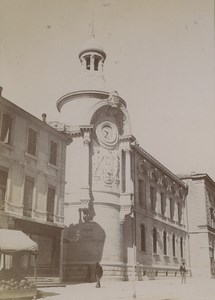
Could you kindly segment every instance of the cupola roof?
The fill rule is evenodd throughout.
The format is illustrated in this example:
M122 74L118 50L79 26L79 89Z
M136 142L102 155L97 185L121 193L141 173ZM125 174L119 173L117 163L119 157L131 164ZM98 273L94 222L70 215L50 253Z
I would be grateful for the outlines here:
M103 48L100 44L95 38L94 34L92 34L90 39L82 46L82 48L79 53L79 59L84 53L88 52L95 51L100 53L104 58L104 59L106 58L106 54Z

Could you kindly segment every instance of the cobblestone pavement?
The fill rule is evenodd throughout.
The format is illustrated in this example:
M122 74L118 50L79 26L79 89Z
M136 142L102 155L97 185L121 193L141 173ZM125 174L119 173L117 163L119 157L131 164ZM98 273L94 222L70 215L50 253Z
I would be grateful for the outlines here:
M133 282L120 282L102 281L102 288L95 288L95 283L90 283L70 284L65 287L39 288L44 294L46 300L124 300L134 300L132 299L141 300L215 300L215 279L202 280L188 279L186 284L181 284L179 277L178 279L166 280L151 280L132 283ZM133 296L135 290L136 298Z

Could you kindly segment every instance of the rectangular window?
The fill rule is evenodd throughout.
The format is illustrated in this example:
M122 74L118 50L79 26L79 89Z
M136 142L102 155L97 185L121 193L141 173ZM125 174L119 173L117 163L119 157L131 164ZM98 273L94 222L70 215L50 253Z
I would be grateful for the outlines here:
M181 223L182 212L182 208L180 203L178 203L177 206L178 210L177 208L178 212L178 223Z
M0 139L3 143L7 144L11 144L11 138L12 122L12 118L11 116L7 114L3 114L2 122L1 127L1 132Z
M51 187L48 187L47 200L47 221L52 222L54 221L54 210L55 194L55 188Z
M153 242L153 253L156 254L157 254L157 232L156 228L153 228L153 232L152 236Z
M174 201L171 197L169 200L170 206L170 219L172 219L173 221L174 215Z
M144 181L142 180L138 180L138 189L139 203L141 206L146 207L146 186Z
M164 202L166 202L166 198L164 193L161 192L160 196L161 202L161 215L163 215L164 217L165 213L165 207L166 203Z
M36 156L36 152L37 136L37 132L34 130L30 128L29 127L28 138L28 145L27 152L32 155L35 156Z
M163 243L164 255L167 255L167 236L166 231L163 231Z
M23 215L26 216L31 217L32 209L33 196L34 184L34 179L29 177L26 177L25 180L24 192L23 207Z
M181 258L183 258L183 239L181 236L180 241L180 250Z
M5 206L5 197L7 184L8 172L3 170L0 170L0 210L4 210Z
M150 196L151 210L154 211L155 211L156 196L156 192L155 188L151 186L150 189Z
M172 238L172 249L173 257L176 257L175 244L175 236L173 233Z
M145 252L146 250L146 236L145 231L145 227L142 223L141 228L141 251Z
M49 160L50 164L56 165L57 163L57 143L51 140L50 145L50 156Z

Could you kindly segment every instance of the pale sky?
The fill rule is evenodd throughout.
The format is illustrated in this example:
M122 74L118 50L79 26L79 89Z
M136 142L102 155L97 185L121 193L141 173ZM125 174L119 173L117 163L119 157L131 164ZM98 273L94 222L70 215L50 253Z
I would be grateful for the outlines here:
M43 112L47 113L48 121L62 119L56 108L56 101L65 94L76 90L77 79L80 69L78 54L81 47L90 37L90 25L94 9L94 24L96 37L105 50L107 57L104 68L105 78L109 86L113 87L127 103L132 126L132 131L142 147L174 173L207 172L215 181L215 132L214 65L214 0L73 0L0 0L0 84L3 88L3 96L34 115L40 118Z

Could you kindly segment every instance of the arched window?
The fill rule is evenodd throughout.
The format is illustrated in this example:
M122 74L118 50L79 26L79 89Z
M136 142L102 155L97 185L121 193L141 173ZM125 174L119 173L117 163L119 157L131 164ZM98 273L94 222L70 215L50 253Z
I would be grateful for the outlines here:
M182 259L183 257L183 239L184 238L180 237L180 253Z
M98 57L94 57L94 70L97 71L98 71L99 59Z
M163 231L163 243L164 255L167 255L167 236L166 231Z
M172 238L172 249L173 257L177 256L176 255L175 248L175 236L173 233Z
M90 56L86 56L86 69L89 70L90 70Z
M141 226L141 251L144 251L145 253L146 249L146 240L145 231L145 227L143 223Z
M155 253L156 255L157 251L157 232L156 228L153 228L153 253Z

